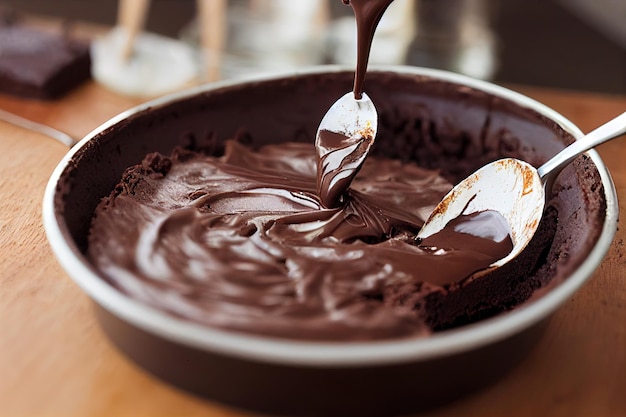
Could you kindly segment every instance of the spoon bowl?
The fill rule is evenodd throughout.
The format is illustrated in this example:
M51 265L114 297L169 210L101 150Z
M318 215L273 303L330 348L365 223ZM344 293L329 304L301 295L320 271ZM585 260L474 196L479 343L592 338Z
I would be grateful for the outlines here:
M626 112L601 126L567 147L537 169L525 162L514 158L500 159L482 167L454 187L435 208L416 237L422 240L440 231L452 220L460 216L488 210L495 210L503 216L509 225L513 248L507 256L498 260L490 265L489 269L502 266L516 257L528 244L534 235L540 222L547 197L551 195L554 180L565 166L571 162L579 155L596 146L626 133Z
M523 161L511 158L496 161L484 166L465 179L451 190L436 207L418 234L418 239L424 239L440 231L452 220L464 214L468 214L490 210L495 210L503 216L509 225L513 248L509 255L491 264L490 267L499 267L516 257L526 246L534 234L541 219L545 202L543 184L535 168Z
M315 143L318 165L318 191L322 204L329 208L335 206L358 172L368 154L376 136L378 125L378 117L376 109L372 101L367 94L363 93L361 99L356 99L353 93L349 92L334 103L323 117L317 130Z
M353 92L348 92L334 103L329 109L322 119L317 132L317 140L319 140L320 132L325 130L341 134L348 137L361 136L375 136L377 130L378 118L376 109L372 101L368 95L363 93L361 99L356 99Z

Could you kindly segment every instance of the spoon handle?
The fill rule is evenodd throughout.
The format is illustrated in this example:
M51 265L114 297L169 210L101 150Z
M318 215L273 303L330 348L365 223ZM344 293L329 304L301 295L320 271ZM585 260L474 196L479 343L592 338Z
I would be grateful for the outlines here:
M546 194L548 195L552 184L559 172L579 155L586 151L614 138L626 133L626 112L592 131L580 139L568 146L536 170L546 189Z
M71 148L77 141L76 139L63 132L48 126L26 119L6 111L0 109L0 120L47 136L60 142Z

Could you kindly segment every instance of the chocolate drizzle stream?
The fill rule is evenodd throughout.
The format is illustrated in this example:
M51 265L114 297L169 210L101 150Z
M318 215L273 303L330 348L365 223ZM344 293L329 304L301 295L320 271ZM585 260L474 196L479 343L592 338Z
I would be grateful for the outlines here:
M363 88L372 42L375 30L387 7L391 4L393 0L342 0L344 4L352 6L355 15L357 28L357 63L353 88L355 99L362 99Z

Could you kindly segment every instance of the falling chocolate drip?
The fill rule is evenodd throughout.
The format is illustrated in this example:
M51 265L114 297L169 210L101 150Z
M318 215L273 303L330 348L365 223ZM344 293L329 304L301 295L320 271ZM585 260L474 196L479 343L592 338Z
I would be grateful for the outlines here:
M357 100L362 99L364 81L368 63L371 46L375 30L384 12L393 0L342 0L344 4L352 6L355 15L357 27L357 63L354 82L354 95Z

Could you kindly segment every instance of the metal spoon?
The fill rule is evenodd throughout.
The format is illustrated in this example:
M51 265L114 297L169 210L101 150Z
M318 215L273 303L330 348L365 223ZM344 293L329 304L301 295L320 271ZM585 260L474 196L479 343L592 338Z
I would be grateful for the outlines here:
M0 120L45 135L58 141L71 148L74 145L78 142L78 140L65 133L53 128L21 117L9 112L0 109Z
M358 172L367 155L377 133L378 118L375 106L367 94L363 93L361 99L356 99L352 91L343 96L332 105L321 121L317 131L315 145L317 153L318 169L318 190L322 204L329 208L334 207Z
M511 158L502 159L491 163L481 168L453 188L437 206L418 234L417 239L423 239L440 231L450 221L461 215L488 210L494 210L502 214L509 224L514 247L509 255L491 264L490 267L499 267L513 259L524 249L535 234L543 213L546 197L550 195L554 181L562 169L583 152L626 133L626 111L570 145L537 169L526 162Z

